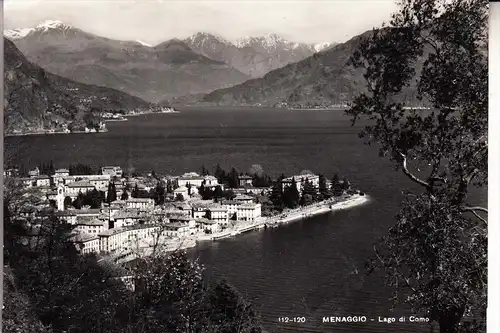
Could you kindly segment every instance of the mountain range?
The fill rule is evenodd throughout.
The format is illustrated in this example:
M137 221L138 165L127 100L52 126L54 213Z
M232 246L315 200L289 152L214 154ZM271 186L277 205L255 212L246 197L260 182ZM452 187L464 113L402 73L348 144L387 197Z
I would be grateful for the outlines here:
M143 100L114 89L78 83L60 76L52 74L27 60L20 50L9 40L4 37L4 133L8 135L44 131L63 127L69 125L78 130L85 126L85 117L92 116L96 112L107 111L111 112L124 111L135 109L147 109L152 105Z
M272 71L260 78L249 80L243 83L229 88L216 90L206 95L200 96L187 102L191 104L271 106L283 106L300 108L319 107L326 107L336 105L344 105L353 100L356 95L362 92L366 92L366 83L364 79L362 70L354 68L349 65L349 60L364 37L373 34L370 30L347 41L326 49L302 60ZM416 101L416 86L412 85L405 89L400 97L407 100ZM416 61L417 72L422 67L422 62Z
M192 50L209 58L226 63L236 69L252 78L261 77L272 70L279 68L291 63L299 61L327 48L333 47L336 43L327 43L310 44L291 42L273 33L258 37L247 37L239 39L233 43L221 37L206 33L197 33L184 40L184 41Z
M59 21L46 21L34 28L4 30L4 36L14 41L16 45L30 61L51 72L78 82L109 87L123 91L151 102L159 102L181 96L208 93L214 90L233 86L252 78L259 77L272 70L308 57L318 50L330 47L332 43L323 43L312 45L290 42L274 34L258 37L243 38L233 43L217 36L205 33L198 33L184 40L172 39L153 46L141 41L119 41L95 35Z

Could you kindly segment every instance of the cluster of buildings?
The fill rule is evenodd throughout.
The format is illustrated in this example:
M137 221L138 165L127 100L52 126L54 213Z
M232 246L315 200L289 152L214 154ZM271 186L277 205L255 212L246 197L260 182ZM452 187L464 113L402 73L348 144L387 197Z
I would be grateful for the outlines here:
M38 192L40 201L44 195L47 202L55 202L56 216L73 226L74 234L73 240L81 253L96 253L121 254L132 251L138 247L149 247L156 242L161 243L167 240L195 237L200 234L215 233L233 224L259 221L261 217L261 205L254 200L253 193L261 193L267 189L249 187L248 176L241 176L240 184L246 184L247 188L233 189L237 196L232 200L224 200L217 202L201 199L198 190L201 186L214 189L218 186L225 187L212 176L201 176L195 173L187 173L181 176L167 178L176 188L170 200L158 206L152 198L134 198L130 196L123 200L119 199L126 189L138 188L148 191L156 186L155 180L144 177L123 177L123 170L117 166L102 167L100 175L71 175L67 169L57 169L52 176L41 175L38 168L29 172L29 178L15 178L26 188ZM65 203L68 197L73 200L81 193L96 190L106 193L111 182L115 185L118 199L97 209L84 208L74 209ZM25 209L23 217L36 217L37 211L33 209ZM183 201L174 200L176 194L183 194Z
M242 174L238 180L240 187L232 190L236 196L231 200L221 200L217 202L202 199L198 192L201 186L215 190L219 185L223 191L225 185L219 184L216 177L208 175L204 176L193 172L176 177L170 177L161 179L172 183L174 189L167 201L158 206L152 198L134 198L129 195L120 200L122 192L135 188L148 191L154 188L159 180L152 177L125 177L122 169L118 166L106 166L101 169L99 175L71 175L68 169L58 169L50 176L40 174L38 168L29 172L29 177L16 179L27 189L36 190L39 195L38 201L55 203L56 215L61 219L74 226L75 233L73 240L82 253L98 253L121 254L133 251L136 247L149 247L167 240L189 238L208 233L216 233L232 225L256 222L262 218L261 204L256 202L255 195L270 193L270 188L257 188L252 186L252 177ZM73 209L65 203L68 197L73 200L81 193L96 190L107 193L110 183L114 184L118 199L108 204L104 202L98 210L85 207L81 209ZM290 186L294 180L300 193L306 181L311 182L317 189L319 184L319 176L312 174L304 174L283 179L283 187ZM23 217L35 217L38 211L31 206L23 211ZM6 177L16 176L15 171L7 170ZM182 200L178 200L178 194L182 194Z

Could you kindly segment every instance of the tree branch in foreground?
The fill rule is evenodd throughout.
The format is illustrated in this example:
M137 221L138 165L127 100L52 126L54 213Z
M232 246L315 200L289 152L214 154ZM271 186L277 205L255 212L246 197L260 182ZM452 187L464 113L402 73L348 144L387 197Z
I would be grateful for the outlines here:
M404 173L413 181L423 186L427 189L430 189L430 184L420 179L410 172L407 166L407 159L406 155L400 152L399 153L402 158L402 168Z

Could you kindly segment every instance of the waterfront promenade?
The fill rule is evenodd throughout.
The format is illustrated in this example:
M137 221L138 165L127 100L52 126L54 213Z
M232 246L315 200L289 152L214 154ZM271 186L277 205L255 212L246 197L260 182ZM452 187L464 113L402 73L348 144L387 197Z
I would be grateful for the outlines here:
M327 213L332 211L352 208L366 203L370 200L368 195L363 195L355 194L320 202L309 206L286 210L278 215L270 217L263 217L251 222L240 222L236 225L228 227L220 232L211 234L199 233L188 237L171 239L160 245L161 250L170 252L194 247L200 242L213 241L236 236L243 233L268 227L277 227L281 225L305 219L314 216ZM121 255L117 262L126 262L140 257L152 255L153 247L141 247L138 252L126 253Z

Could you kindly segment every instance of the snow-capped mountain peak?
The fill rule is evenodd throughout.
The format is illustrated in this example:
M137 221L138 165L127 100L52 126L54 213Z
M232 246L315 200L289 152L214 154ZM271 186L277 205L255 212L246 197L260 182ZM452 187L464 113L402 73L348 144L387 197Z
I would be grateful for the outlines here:
M147 43L140 40L136 40L136 42L144 46L149 47L153 47L153 45Z
M314 50L317 52L319 52L333 45L329 42L321 42L323 43L318 43L313 45Z
M47 20L36 26L35 30L41 30L46 31L50 29L67 29L71 28L71 26L62 22L63 21L55 20Z
M37 25L35 28L24 28L8 29L4 30L4 36L12 40L16 40L21 39L25 37L32 32L45 32L51 29L56 29L66 31L71 28L71 26L62 22L58 20L47 20Z
M11 40L16 40L24 38L27 35L32 31L35 30L32 28L19 28L15 29L8 29L4 30L4 36L10 39Z
M208 40L213 39L214 39L223 44L229 45L233 44L229 41L220 36L209 33L203 32L199 32L190 36L186 39L189 43L193 43L202 44Z

